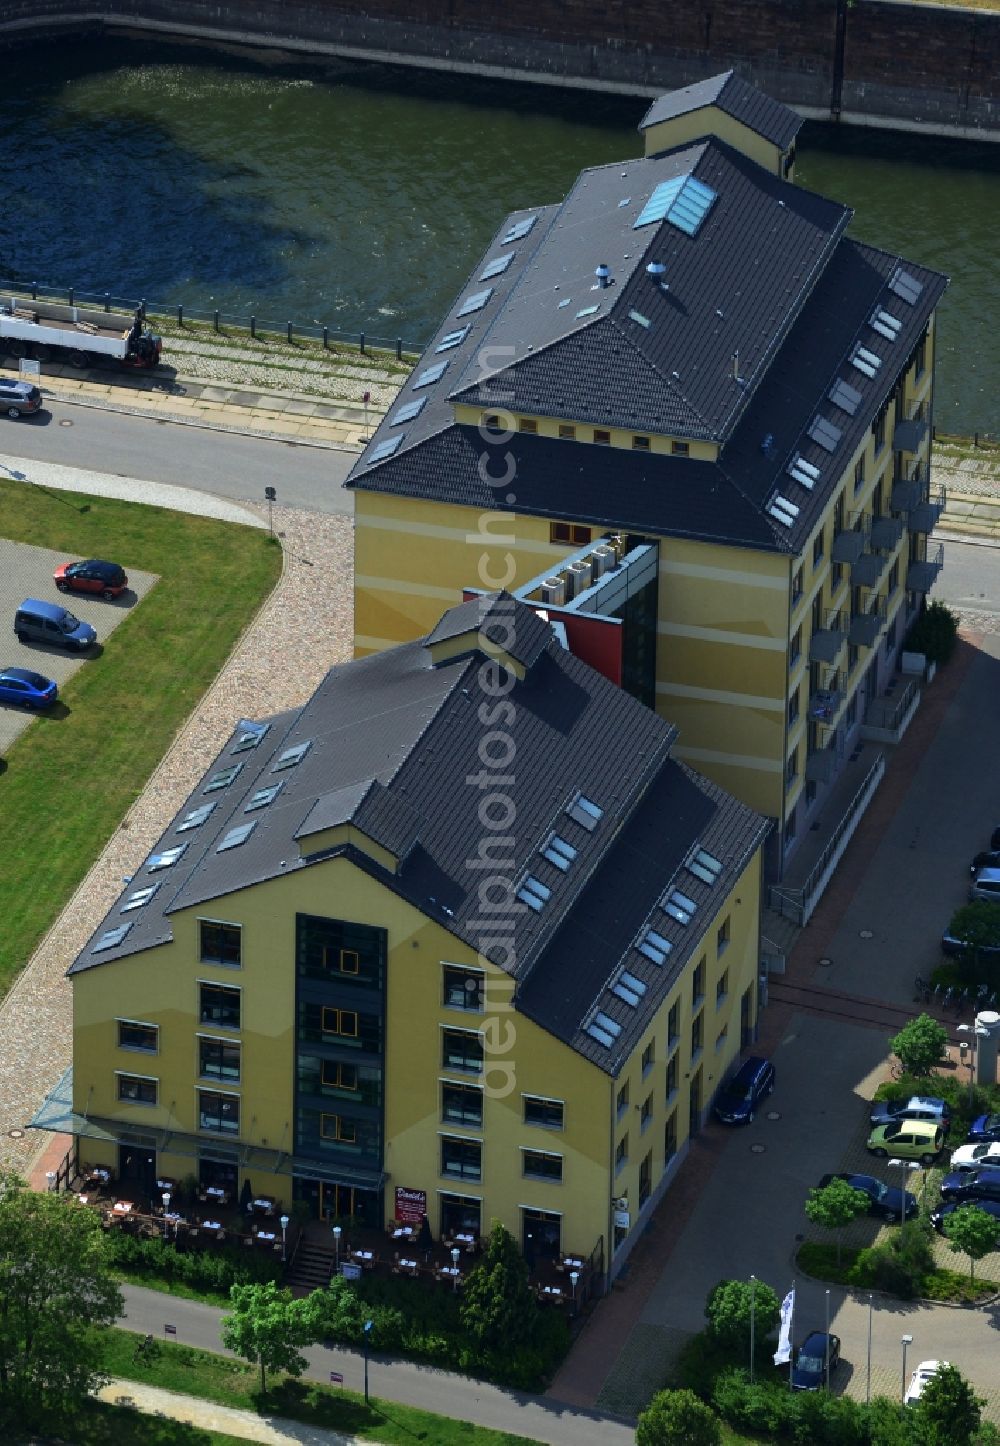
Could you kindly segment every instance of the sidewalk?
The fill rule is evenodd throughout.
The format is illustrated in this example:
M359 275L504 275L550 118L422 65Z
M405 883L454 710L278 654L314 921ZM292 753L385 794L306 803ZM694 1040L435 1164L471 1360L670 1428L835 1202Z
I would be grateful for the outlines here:
M202 1399L118 1378L113 1379L96 1393L97 1399L114 1405L132 1408L142 1414L164 1416L185 1424L272 1446L285 1446L289 1443L306 1443L310 1446L360 1446L360 1438L350 1436L278 1417L259 1417L255 1412L227 1407Z

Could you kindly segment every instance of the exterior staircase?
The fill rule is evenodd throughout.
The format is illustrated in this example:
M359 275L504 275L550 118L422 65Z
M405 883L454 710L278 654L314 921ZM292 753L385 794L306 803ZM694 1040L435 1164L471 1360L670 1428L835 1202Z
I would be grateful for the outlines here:
M335 1251L322 1240L309 1238L309 1233L304 1232L286 1273L285 1283L296 1297L305 1296L314 1290L328 1286L334 1273L335 1263Z

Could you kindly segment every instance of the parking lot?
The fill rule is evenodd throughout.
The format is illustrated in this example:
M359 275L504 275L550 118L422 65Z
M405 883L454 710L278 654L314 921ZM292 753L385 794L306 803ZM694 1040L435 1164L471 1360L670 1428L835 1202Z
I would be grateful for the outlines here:
M65 553L0 539L0 667L15 666L30 669L56 681L61 693L65 683L81 668L98 664L102 644L157 581L156 575L133 569L127 559L113 559L122 563L129 576L129 588L117 600L103 601L99 596L59 592L53 580L54 569L69 558ZM83 654L46 645L21 642L15 637L13 623L17 607L28 597L59 603L96 629L98 641L94 648ZM39 716L56 721L66 716L66 706L61 698L46 714L0 702L0 755L4 755L17 737Z

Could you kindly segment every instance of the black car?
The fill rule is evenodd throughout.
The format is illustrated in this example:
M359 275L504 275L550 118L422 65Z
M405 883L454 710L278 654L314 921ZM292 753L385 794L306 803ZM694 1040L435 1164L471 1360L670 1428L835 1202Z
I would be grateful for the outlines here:
M952 1172L945 1176L941 1183L941 1192L942 1200L964 1203L976 1202L986 1199L1000 1201L1000 1168L981 1168L976 1170Z
M976 854L970 866L970 874L974 875L978 869L985 867L1000 868L1000 850L987 850Z
M736 1071L721 1088L714 1102L713 1110L716 1117L725 1124L748 1124L753 1121L757 1105L773 1091L776 1071L770 1061L761 1057L750 1057L742 1062Z
M851 1187L863 1192L869 1197L869 1213L890 1222L901 1222L905 1199L905 1212L907 1219L918 1212L917 1198L911 1193L888 1185L869 1175L838 1172L822 1176L818 1188L822 1189L836 1179L846 1181Z
M944 1233L946 1221L953 1213L964 1205L972 1204L981 1209L994 1218L1000 1220L1000 1200L985 1198L978 1198L973 1200L954 1200L944 1203L932 1212L930 1216L931 1223L938 1232Z
M5 411L7 416L15 419L38 412L42 404L42 395L38 387L32 384L10 379L0 379L0 409Z
M973 946L956 937L946 930L941 939L941 949L943 954L949 957L961 958L967 956L974 956L978 959L985 960L1000 960L1000 945L989 945Z
M979 1116L973 1121L968 1134L968 1143L993 1142L1000 1142L1000 1113L992 1113Z
M837 1369L840 1361L840 1338L833 1334L828 1335L823 1332L812 1332L795 1351L791 1368L791 1385L794 1390L817 1390L826 1385L827 1365L827 1352L829 1352L829 1368L831 1373Z

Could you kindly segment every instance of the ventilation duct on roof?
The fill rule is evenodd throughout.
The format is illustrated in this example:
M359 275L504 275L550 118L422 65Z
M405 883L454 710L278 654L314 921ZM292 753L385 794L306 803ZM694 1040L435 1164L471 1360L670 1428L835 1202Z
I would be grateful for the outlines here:
M646 268L646 273L654 285L658 285L663 284L666 272L666 267L662 262L656 261L651 261Z
M595 274L599 287L605 290L610 284L610 273L608 265L602 262L596 267Z
M541 586L542 599L545 603L557 606L563 606L566 600L566 588L564 580L560 577L553 577L544 580Z

